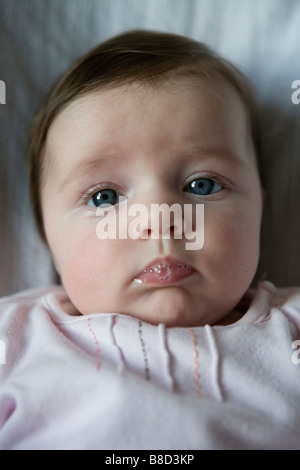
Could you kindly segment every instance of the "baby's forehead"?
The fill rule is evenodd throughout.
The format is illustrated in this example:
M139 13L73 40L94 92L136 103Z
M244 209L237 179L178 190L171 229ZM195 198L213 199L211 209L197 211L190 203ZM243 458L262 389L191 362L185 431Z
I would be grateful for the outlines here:
M187 142L191 141L191 145L202 144L200 137L203 133L205 141L205 128L210 135L209 146L216 145L218 141L216 132L220 135L223 122L225 128L231 122L228 133L233 132L232 138L238 134L238 138L248 140L250 135L245 107L237 92L226 83L212 83L207 80L180 80L169 81L159 86L137 83L102 89L96 89L89 93L78 97L66 106L56 118L50 129L47 140L46 153L50 165L62 167L65 156L71 166L73 162L69 155L74 155L74 163L80 153L80 158L97 158L98 152L106 154L117 153L118 147L126 144L126 154L130 155L130 151L139 140L146 145L152 146L151 137L158 139L160 133L164 141L160 148L171 147L167 150L176 153L178 144L179 151L188 149ZM220 111L222 119L217 120ZM215 125L220 128L215 130ZM156 121L160 124L155 126Z
M141 103L145 100L151 100L154 96L167 95L171 101L174 96L178 96L188 90L194 92L197 97L205 96L207 101L213 101L220 100L220 105L226 103L230 103L230 106L242 106L243 111L247 112L245 104L236 89L224 79L222 81L219 76L214 80L203 77L176 77L159 83L139 82L102 87L98 87L87 93L77 95L70 102L65 105L52 122L48 131L47 138L56 131L63 131L67 129L70 119L80 119L86 115L90 115L93 110L99 105L99 97L103 105L112 105L120 100L124 103L124 98L128 97L128 106L134 112ZM190 106L191 103L187 101L185 105ZM161 102L161 107L164 106L165 102ZM182 104L185 104L183 99Z

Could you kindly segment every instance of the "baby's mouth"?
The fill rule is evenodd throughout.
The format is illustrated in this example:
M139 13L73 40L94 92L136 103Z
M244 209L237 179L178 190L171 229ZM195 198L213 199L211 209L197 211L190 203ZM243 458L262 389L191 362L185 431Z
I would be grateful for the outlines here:
M148 265L135 277L135 281L141 284L150 284L154 285L161 286L173 285L178 283L184 279L192 275L195 271L191 266L175 258L171 257L165 257L163 258L158 258Z

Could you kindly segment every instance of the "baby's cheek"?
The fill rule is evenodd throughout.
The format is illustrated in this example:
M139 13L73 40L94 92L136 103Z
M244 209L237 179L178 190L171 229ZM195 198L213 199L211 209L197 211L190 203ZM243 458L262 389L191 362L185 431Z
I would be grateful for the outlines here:
M243 287L248 285L255 273L259 254L259 230L256 225L247 220L243 214L232 213L228 212L227 216L216 219L207 232L204 244L204 251L206 249L208 266L224 284L225 286L232 283L233 279L236 287L241 283Z
M102 288L105 288L105 276L107 276L107 270L105 261L106 257L102 250L101 241L93 237L77 244L75 243L67 249L61 268L61 274L62 282L67 293L73 303L81 313L89 313L93 310L93 306L101 295Z

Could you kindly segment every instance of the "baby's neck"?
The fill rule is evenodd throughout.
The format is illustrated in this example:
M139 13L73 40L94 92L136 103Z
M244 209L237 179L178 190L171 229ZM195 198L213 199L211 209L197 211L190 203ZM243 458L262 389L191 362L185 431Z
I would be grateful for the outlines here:
M248 310L253 299L253 298L255 291L254 289L249 289L236 306L233 310L222 319L214 325L221 326L225 326L230 325L236 322L242 318L243 316Z

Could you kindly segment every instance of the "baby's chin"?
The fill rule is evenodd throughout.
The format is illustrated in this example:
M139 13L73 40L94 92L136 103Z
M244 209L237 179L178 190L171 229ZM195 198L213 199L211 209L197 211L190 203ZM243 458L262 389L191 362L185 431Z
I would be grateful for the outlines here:
M96 302L92 304L80 296L76 298L69 297L74 306L81 315L88 315L98 313L102 313L123 314L137 319L153 325L163 324L167 327L198 327L208 325L213 325L221 321L228 314L228 310L224 312L224 306L221 306L212 301L199 295L196 296L182 286L167 286L159 288L149 288L144 295L134 296L118 302L115 295L113 303L100 302Z
M200 301L192 296L191 293L182 287L169 286L149 291L146 299L140 299L133 305L123 313L153 325L163 324L167 327L192 327L203 326L207 324L213 324L225 316L227 312L221 312L217 319L211 317L211 313L215 311L212 306L212 310L205 300Z

